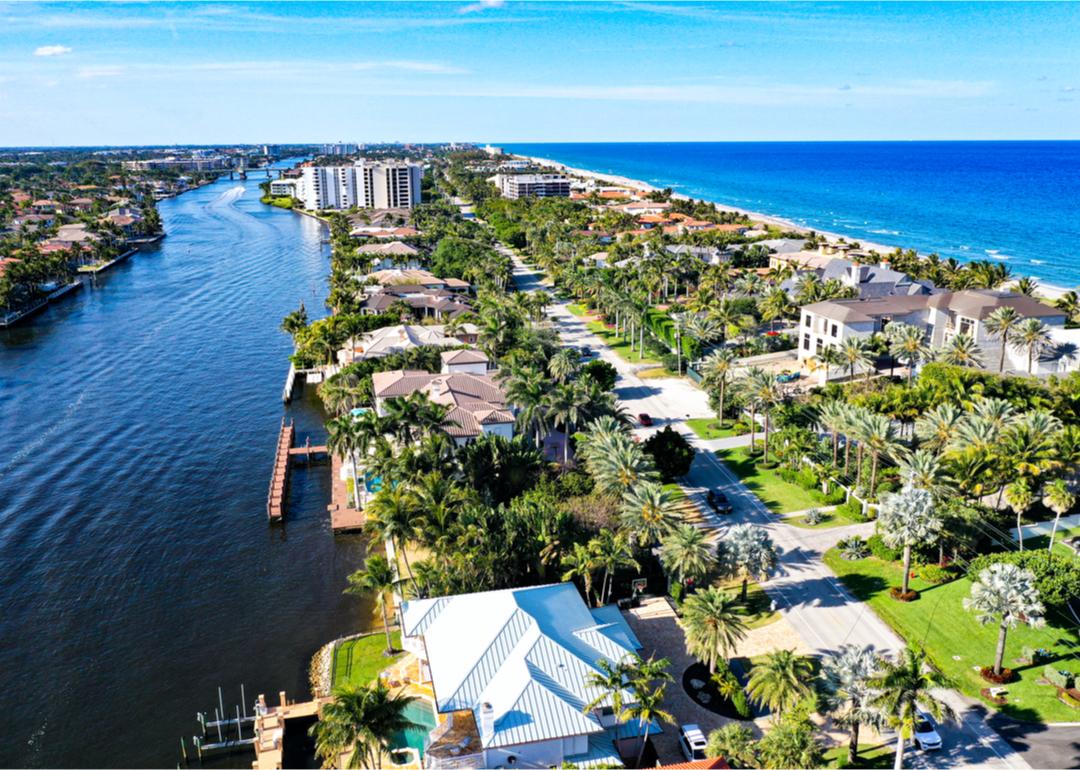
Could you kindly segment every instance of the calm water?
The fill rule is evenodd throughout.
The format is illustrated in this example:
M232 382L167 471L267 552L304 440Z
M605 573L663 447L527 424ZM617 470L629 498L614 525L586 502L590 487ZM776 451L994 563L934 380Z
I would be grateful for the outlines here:
M852 238L968 260L990 258L1004 261L1015 273L1033 275L1052 283L1072 287L1080 282L1080 264L1075 251L1080 239L1080 142L900 142L752 143L660 143L510 144L505 147L514 153L551 158L575 167L626 176L686 194L788 219L807 227L844 234Z
M28 325L0 335L0 708L0 766L176 766L179 735L192 735L196 710L213 710L217 684L226 686L226 708L238 702L241 682L250 694L306 694L308 657L324 642L358 628L361 612L355 600L340 595L346 574L362 562L362 545L354 538L333 538L328 520L329 473L325 466L295 474L287 524L272 528L265 518L265 498L282 406L280 399L290 342L277 328L280 318L304 298L310 312L321 312L328 263L320 225L313 220L259 204L258 179L243 182L222 181L159 205L169 237L103 276L96 287L58 304ZM296 418L299 434L320 430L320 413L309 392L286 411Z

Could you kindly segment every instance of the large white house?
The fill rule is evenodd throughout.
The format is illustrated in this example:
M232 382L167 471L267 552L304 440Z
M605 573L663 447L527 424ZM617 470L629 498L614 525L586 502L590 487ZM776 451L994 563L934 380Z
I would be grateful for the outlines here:
M403 646L419 658L423 677L431 682L438 713L448 715L431 733L423 764L430 768L560 767L565 763L580 767L622 764L619 748L631 755L641 732L636 722L618 723L608 700L595 710L583 710L600 692L586 683L600 660L619 661L642 647L615 605L589 610L573 583L540 586L407 601L401 606ZM645 726L650 733L660 731L655 724ZM633 703L633 692L623 695L627 703Z
M924 295L889 296L854 300L833 300L809 304L802 308L799 329L798 357L800 361L818 356L828 346L841 344L849 338L866 338L883 331L890 323L901 322L917 326L925 331L927 343L934 347L946 346L960 333L970 336L980 349L985 367L994 368L1002 349L1000 340L986 331L986 318L1000 307L1011 307L1023 318L1037 318L1049 327L1052 338L1059 344L1065 344L1064 330L1066 313L1031 297L1011 292L979 289ZM1061 351L1051 350L1033 365L1033 374L1061 371L1076 365L1076 357L1058 355ZM1027 372L1026 352L1010 346L1005 349L1006 370Z

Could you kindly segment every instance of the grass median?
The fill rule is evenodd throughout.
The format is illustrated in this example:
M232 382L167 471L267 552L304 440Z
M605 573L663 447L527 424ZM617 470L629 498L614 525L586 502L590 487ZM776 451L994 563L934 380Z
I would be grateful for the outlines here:
M771 512L781 514L805 510L820 505L819 500L814 497L811 492L784 480L779 476L777 468L768 469L760 467L756 458L750 457L747 446L718 450L714 453L738 476L746 487L756 495Z

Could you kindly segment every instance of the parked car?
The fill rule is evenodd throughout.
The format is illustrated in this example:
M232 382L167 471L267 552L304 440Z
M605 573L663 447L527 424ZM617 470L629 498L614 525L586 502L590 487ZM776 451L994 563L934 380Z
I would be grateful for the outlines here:
M648 427L653 425L653 421L651 417L648 413L640 413L638 416L639 423L643 426Z
M687 724L680 727L679 744L685 758L689 761L694 761L706 759L707 740L703 732L697 724Z
M585 345L580 347L580 357L583 359L588 359L592 358L595 354L590 346Z
M939 734L936 730L936 726L931 716L919 708L916 715L914 737L915 742L921 750L928 751L941 749L942 745L942 740Z
M776 377L776 381L779 383L789 383L798 380L801 376L801 372L791 372L785 371Z

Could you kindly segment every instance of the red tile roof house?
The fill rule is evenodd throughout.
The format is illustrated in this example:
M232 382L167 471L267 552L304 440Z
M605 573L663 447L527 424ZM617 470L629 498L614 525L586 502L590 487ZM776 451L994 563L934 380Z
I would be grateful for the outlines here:
M385 417L387 398L406 397L417 392L425 393L431 401L448 407L446 431L460 447L483 435L497 434L508 439L513 437L515 417L507 403L504 391L492 376L458 372L432 374L424 371L397 370L372 374L376 413Z
M18 259L11 257L6 258L0 258L0 277L2 277L10 266L22 261Z
M79 211L88 211L94 206L94 200L90 198L81 197L72 199L69 203L71 207Z

